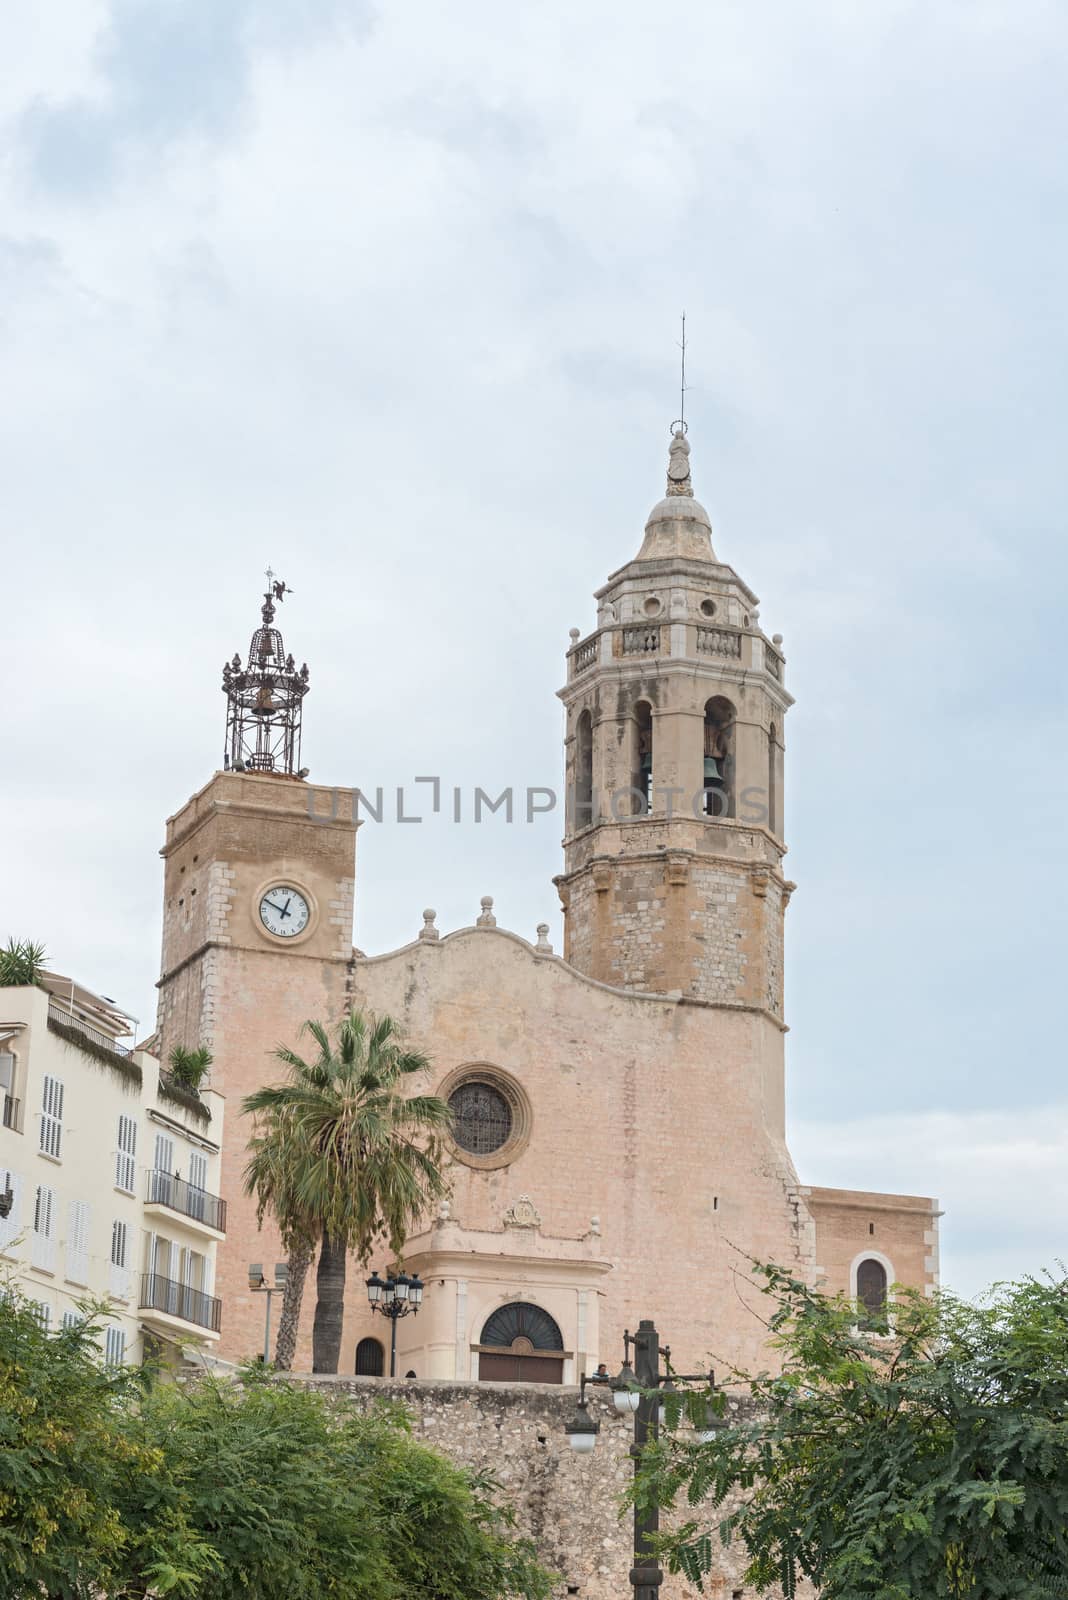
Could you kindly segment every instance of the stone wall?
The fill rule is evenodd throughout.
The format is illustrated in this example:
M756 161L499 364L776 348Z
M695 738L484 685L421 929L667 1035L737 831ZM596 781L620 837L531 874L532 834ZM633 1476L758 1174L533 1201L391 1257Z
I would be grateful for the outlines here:
M384 1396L402 1401L408 1410L416 1437L462 1465L492 1471L517 1514L520 1529L536 1542L542 1562L560 1578L554 1597L579 1596L583 1600L623 1600L631 1594L632 1513L620 1514L622 1498L633 1473L629 1454L634 1419L617 1414L609 1392L587 1388L590 1413L602 1426L594 1452L580 1455L570 1448L564 1431L578 1398L576 1389L542 1385L473 1384L444 1381L408 1383L369 1379L319 1377L302 1381L365 1409ZM756 1595L742 1583L743 1552L735 1548L719 1552L717 1570L704 1589L705 1600L735 1600ZM679 1577L666 1575L660 1593L664 1600L689 1600L698 1593Z

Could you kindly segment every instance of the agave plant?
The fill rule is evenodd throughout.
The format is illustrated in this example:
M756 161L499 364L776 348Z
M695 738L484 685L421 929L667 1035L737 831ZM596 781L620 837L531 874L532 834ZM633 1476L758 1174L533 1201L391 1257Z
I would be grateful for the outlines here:
M204 1046L191 1050L176 1045L171 1051L168 1058L170 1077L177 1084L195 1092L199 1089L205 1074L213 1062L213 1054Z
M6 947L0 948L0 987L41 986L41 978L47 958L44 946L29 940L17 941L11 937Z

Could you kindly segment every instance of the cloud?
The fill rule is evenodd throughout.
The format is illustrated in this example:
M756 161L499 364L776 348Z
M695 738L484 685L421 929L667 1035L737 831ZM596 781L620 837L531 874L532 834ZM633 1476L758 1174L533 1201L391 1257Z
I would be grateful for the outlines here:
M361 0L333 0L314 7L299 0L281 0L264 9L246 0L113 0L109 19L93 45L94 90L57 101L41 95L26 108L18 124L23 160L32 183L61 196L91 198L112 185L121 170L148 152L159 152L178 139L218 140L235 132L245 112L256 51L300 49L336 27L365 29L370 12Z
M787 869L799 886L787 918L788 1052L794 1116L813 1122L904 1117L879 1182L926 1191L939 1186L939 1148L903 1176L930 1108L999 1116L1009 1079L1018 1117L1060 1098L1065 736L1062 697L1064 371L1068 370L1063 77L1068 17L1038 0L920 9L906 0L685 6L665 18L634 0L513 8L472 0L460 18L428 0L395 6L60 0L62 28L23 7L0 95L17 158L0 172L5 525L6 783L0 790L1 932L44 938L56 963L149 1017L159 946L161 824L209 776L222 748L221 661L247 646L268 561L294 586L284 636L312 673L303 747L315 780L390 787L430 771L465 789L555 784L562 768L558 701L569 626L591 627L596 587L637 550L646 513L662 491L668 426L677 409L677 314L687 309L695 483L713 515L716 549L761 596L761 622L787 639ZM518 932L558 918L559 820L532 825L370 824L360 832L356 942L378 951L412 938L429 903L444 930L471 921L483 892ZM1035 1220L1013 1210L1007 1259L1037 1256ZM868 1182L845 1173L845 1145L820 1173L826 1183ZM984 1196L962 1186L950 1232Z
M1029 1111L1010 1105L975 1114L964 1109L925 1112L911 1116L875 1116L832 1122L794 1121L790 1143L804 1182L929 1195L939 1199L945 1214L941 1223L942 1283L959 1293L973 1297L995 1282L1053 1270L1068 1254L1068 1104L1055 1103Z

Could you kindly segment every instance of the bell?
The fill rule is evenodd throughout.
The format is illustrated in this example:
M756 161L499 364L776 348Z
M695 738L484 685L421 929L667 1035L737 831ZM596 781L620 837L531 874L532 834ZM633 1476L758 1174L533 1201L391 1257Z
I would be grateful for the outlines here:
M254 712L258 715L271 715L277 709L275 705L270 687L265 685L258 690Z

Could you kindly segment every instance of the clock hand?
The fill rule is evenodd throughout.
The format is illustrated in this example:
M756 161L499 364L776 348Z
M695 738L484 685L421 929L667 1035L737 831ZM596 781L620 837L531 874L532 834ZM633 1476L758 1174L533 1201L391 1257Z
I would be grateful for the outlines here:
M289 914L289 907L292 902L292 897L289 898L286 903L285 909L281 911L281 915L286 918Z
M274 902L266 899L264 904L278 912L283 916L288 915L288 911Z

